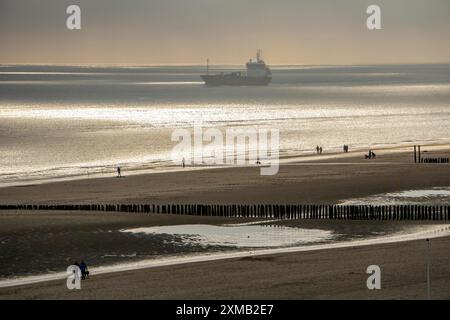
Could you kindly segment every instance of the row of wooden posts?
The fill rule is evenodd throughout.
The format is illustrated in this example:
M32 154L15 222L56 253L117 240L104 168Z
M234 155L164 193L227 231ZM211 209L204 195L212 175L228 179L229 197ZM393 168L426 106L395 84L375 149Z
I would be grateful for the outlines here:
M78 211L121 212L151 214L169 214L205 216L236 217L278 219L333 219L356 220L413 220L446 221L450 220L450 205L442 206L436 205L432 206L420 205L303 205L257 204L251 205L233 204L111 204L17 204L13 205L0 205L0 210L28 210L32 211L43 210Z
M432 158L426 157L428 158L422 158L421 153L421 147L419 144L418 146L414 145L414 163L450 163L450 158L446 157L436 158Z
M422 158L421 161L421 163L450 163L450 158Z

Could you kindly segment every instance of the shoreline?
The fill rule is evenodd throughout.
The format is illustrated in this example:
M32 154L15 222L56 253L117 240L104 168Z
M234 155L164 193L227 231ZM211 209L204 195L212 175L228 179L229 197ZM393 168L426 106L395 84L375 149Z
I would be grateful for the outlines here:
M203 170L231 169L246 168L260 168L265 166L250 165L192 165L185 168L171 164L171 160L159 160L155 163L167 163L167 165L140 164L129 168L126 165L122 167L122 171L128 176L143 175L162 174ZM78 167L86 169L88 173L84 174L61 175L53 177L37 178L29 180L21 180L3 183L0 183L0 189L12 187L24 187L28 186L46 184L84 180L101 179L114 177L116 175L115 166L111 165L106 165L102 167L97 165L97 168L102 168L101 172L97 172L89 173L89 167ZM300 153L293 153L279 156L279 165L288 165L313 162L319 163L325 160L340 160L350 158L361 157L361 161L367 152L367 149L357 148L346 153L338 152L330 152L318 155L313 151L303 151ZM371 150L384 153L401 153L412 152L413 142L397 143L391 147L389 144L380 144ZM433 142L422 142L422 147L427 148L432 151L450 150L450 142L435 141ZM44 170L33 171L33 173L44 171ZM47 169L50 170L58 170L58 168ZM104 173L104 169L110 170Z
M46 204L121 203L125 204L136 203L172 204L191 203L220 204L247 203L275 204L279 203L288 204L336 204L344 200L397 191L450 186L450 164L414 164L412 149L395 149L377 150L377 159L365 160L363 156L364 152L342 154L315 156L280 163L278 174L271 176L260 176L260 166L243 167L205 168L194 170L181 170L174 172L129 175L125 171L122 178L111 177L74 180L22 186L0 188L0 204ZM450 153L450 145L422 147L426 154L447 157Z

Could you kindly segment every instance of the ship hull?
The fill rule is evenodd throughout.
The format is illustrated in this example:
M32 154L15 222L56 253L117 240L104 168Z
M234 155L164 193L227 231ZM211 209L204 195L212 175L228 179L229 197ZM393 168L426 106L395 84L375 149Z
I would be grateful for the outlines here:
M206 85L213 86L227 85L228 86L266 86L271 82L272 78L270 77L252 77L240 76L218 75L201 75L202 80L204 81Z

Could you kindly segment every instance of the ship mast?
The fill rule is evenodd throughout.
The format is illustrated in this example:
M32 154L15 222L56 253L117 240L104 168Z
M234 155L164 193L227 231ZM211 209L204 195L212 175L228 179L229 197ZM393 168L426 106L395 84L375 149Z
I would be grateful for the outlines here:
M261 49L257 49L257 53L256 56L257 62L260 62L261 60L262 55L262 51Z

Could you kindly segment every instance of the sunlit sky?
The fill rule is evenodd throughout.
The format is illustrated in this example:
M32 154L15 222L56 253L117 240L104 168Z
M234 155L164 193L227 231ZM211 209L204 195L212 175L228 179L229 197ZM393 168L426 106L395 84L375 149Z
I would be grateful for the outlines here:
M214 64L242 64L255 53L257 48L261 48L266 62L272 65L281 64L327 65L336 64L429 63L450 62L450 0L126 0L0 0L0 64L23 63L42 64L107 64L120 65L203 64L207 57ZM366 26L366 8L371 4L380 5L382 12L382 30L369 31ZM71 4L78 4L81 8L81 30L67 30L66 25L66 7Z

